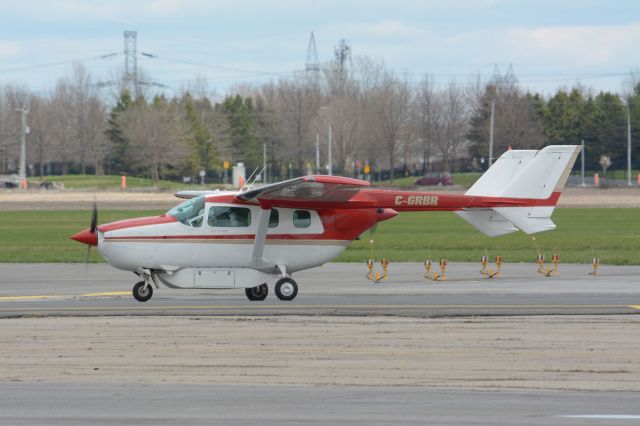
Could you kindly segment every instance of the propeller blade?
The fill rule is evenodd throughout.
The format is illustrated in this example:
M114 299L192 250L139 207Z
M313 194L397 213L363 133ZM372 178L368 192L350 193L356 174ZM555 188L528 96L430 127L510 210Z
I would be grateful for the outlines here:
M98 216L97 207L97 203L94 201L92 214L90 230L91 233L95 233L97 228L97 222Z
M91 252L91 245L88 245L84 260L85 266L89 263Z

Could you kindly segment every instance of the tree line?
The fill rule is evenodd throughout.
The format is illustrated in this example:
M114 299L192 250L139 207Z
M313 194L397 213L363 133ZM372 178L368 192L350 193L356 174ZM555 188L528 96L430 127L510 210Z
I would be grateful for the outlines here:
M379 62L363 56L346 68L337 62L327 63L317 72L303 72L261 84L239 84L222 97L209 90L206 80L199 78L171 96L146 89L131 91L124 85L106 90L98 84L81 64L75 64L71 75L60 79L52 90L37 94L24 87L7 83L0 87L0 175L18 171L20 120L18 108L28 108L27 162L30 175L39 176L81 173L147 176L155 180L194 177L203 169L209 182L222 179L224 162L244 162L249 170L268 164L264 174L269 182L309 173L326 172L329 132L332 140L333 174L361 177L369 169L377 179L439 171L480 171L488 166L490 125L493 110L494 158L510 147L536 149L548 144L586 144L586 168L596 170L603 155L611 157L615 169L626 167L627 121L629 115L633 137L640 131L640 82L631 78L628 93L598 92L584 85L558 89L552 96L523 90L514 72L471 81L438 84L427 74L417 83ZM633 165L640 165L640 150L636 142L633 152ZM320 171L315 161L319 151Z

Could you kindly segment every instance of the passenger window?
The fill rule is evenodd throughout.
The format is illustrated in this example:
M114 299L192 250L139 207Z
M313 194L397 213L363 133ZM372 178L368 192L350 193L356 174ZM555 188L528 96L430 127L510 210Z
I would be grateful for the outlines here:
M249 208L230 207L214 206L210 208L208 218L208 225L214 227L248 227L251 223L251 213Z
M279 214L278 210L274 209L272 209L270 215L268 227L270 228L274 228L278 226L279 224Z
M303 210L296 210L293 214L293 223L296 228L308 228L311 224L311 215L309 211Z

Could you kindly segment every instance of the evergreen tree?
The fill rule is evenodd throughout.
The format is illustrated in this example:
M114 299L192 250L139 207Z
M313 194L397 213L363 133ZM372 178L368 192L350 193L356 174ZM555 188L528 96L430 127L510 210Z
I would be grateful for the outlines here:
M124 90L121 94L120 98L117 103L112 109L107 120L108 127L105 132L107 137L110 141L110 146L112 147L105 160L106 166L107 174L124 174L131 173L132 165L129 154L130 148L129 141L124 137L122 127L119 118L122 113L130 109L133 103L132 97L128 91Z
M203 109L205 113L210 113L213 109L211 104L208 99L198 100L194 100L188 93L185 97L185 107L186 119L190 134L189 141L191 148L191 153L188 157L186 164L188 171L192 173L198 171L202 168L207 171L218 168L218 150L213 136L207 128L199 111Z
M262 165L262 149L256 126L253 103L251 98L242 98L239 94L234 97L226 97L221 107L227 116L229 124L229 134L231 145L231 153L233 161L243 161L249 170Z

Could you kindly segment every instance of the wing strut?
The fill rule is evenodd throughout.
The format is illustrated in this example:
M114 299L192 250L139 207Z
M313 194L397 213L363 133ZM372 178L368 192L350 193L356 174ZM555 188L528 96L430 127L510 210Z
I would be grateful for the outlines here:
M264 269L268 267L267 263L263 257L264 247L266 239L269 221L271 211L271 207L265 208L261 206L258 221L258 225L255 236L253 248L249 265L251 267L260 270Z

